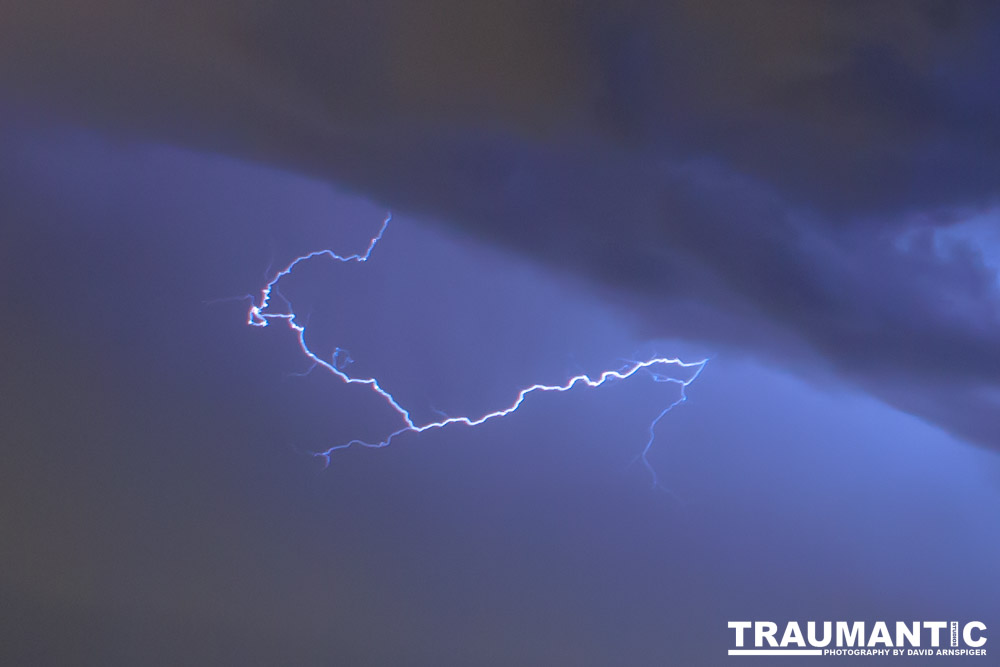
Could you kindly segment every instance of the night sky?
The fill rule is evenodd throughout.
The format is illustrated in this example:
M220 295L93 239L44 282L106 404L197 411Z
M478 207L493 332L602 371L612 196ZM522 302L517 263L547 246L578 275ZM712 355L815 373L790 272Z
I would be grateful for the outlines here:
M162 2L19 0L0 4L0 342L0 665L630 666L764 664L760 658L730 658L732 620L982 620L991 656L962 663L991 665L1000 615L1000 12L989 2L393 2ZM349 448L324 461L310 454L355 438L378 441L404 424L375 394L309 366L288 326L248 327L248 299L293 258L318 249L362 253L389 210L393 218L367 264L308 261L280 284L319 352L350 349L352 374L375 377L421 421L497 410L534 382L554 384L652 356L710 360L681 403L659 422L649 458L660 485L638 461L652 421L680 390L643 374L598 388L531 396L515 414L480 425L401 435L386 449ZM956 658L839 658L843 664L952 664Z

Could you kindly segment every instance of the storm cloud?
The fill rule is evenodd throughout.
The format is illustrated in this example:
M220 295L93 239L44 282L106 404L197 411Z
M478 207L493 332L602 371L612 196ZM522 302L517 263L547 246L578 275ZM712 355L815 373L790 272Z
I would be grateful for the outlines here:
M584 278L633 309L644 334L736 347L804 372L827 371L973 442L999 448L1000 361L997 278L977 237L947 233L973 218L996 221L1000 175L1000 38L1000 12L990 3L912 2L613 2L239 2L216 0L195 3L39 0L0 3L0 91L7 113L44 112L120 136L175 143L281 166L344 184L393 208L467 231Z

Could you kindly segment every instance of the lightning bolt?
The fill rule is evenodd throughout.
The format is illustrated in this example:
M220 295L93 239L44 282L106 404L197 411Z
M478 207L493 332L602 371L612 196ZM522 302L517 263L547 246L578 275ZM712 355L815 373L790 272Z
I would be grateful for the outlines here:
M631 360L616 370L607 370L594 377L584 373L569 378L565 383L557 385L533 384L519 391L514 401L506 407L474 417L465 416L451 417L435 409L442 419L418 425L406 409L373 377L353 377L344 370L353 362L347 350L337 347L330 360L322 358L309 348L305 340L306 324L299 322L288 300L281 293L278 286L281 279L292 273L296 266L303 262L322 257L345 263L364 263L369 260L374 249L383 236L392 218L389 212L363 254L341 255L329 249L316 251L298 257L276 273L262 288L258 299L249 298L251 302L247 317L247 324L257 327L267 327L273 320L284 321L294 331L301 351L312 362L306 374L320 366L347 384L366 385L401 417L402 426L377 443L354 439L312 454L323 459L325 466L329 465L332 452L354 446L380 448L391 444L394 439L406 433L420 433L457 424L474 427L491 420L507 416L517 411L529 395L541 392L566 392L577 386L596 388L616 380L624 380L640 372L648 372L654 381L674 383L680 386L680 396L657 415L650 425L648 442L632 462L641 461L652 477L654 487L659 486L659 478L646 457L653 446L657 423L675 407L687 400L686 389L701 373L708 361L685 362L677 358L655 357L643 360ZM665 373L670 367L688 371L686 380ZM287 310L275 310L272 304L273 297L278 297L287 305Z

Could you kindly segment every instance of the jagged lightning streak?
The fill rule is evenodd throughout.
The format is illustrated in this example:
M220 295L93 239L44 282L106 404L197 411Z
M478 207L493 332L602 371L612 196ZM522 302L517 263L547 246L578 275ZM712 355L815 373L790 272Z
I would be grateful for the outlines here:
M537 392L565 392L579 385L595 388L614 380L624 380L642 371L649 372L654 381L675 383L680 386L680 396L657 415L650 425L648 442L636 458L651 473L654 488L659 484L657 474L646 458L654 442L656 426L666 413L687 399L686 389L701 373L708 361L684 362L677 358L654 357L646 360L630 361L617 370L608 370L593 378L584 373L571 377L562 385L534 384L519 391L515 400L509 406L475 417L452 417L435 410L443 419L423 424L415 423L410 414L374 377L365 378L353 377L343 370L353 361L347 351L337 347L330 360L323 359L310 349L305 340L306 324L298 322L289 301L281 295L278 285L282 278L290 274L299 263L319 257L325 257L342 262L366 263L385 232L392 217L390 212L385 218L377 234L372 238L364 254L341 255L331 250L319 250L296 258L284 268L278 271L262 289L258 300L252 299L246 322L251 326L265 327L273 320L284 320L296 334L299 346L312 363L306 374L318 367L322 367L346 383L367 385L389 405L401 418L403 425L384 439L373 443L356 439L313 453L328 465L333 452L353 446L379 448L387 446L397 437L405 433L419 433L456 424L474 427L493 419L506 416L516 411L530 394ZM686 380L658 372L663 368L672 366L692 370ZM275 294L289 307L284 311L274 311L270 305Z

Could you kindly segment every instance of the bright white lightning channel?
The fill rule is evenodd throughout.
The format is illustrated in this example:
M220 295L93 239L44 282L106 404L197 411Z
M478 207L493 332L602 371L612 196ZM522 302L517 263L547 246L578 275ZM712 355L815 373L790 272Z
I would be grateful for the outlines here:
M651 475L654 487L659 485L657 474L646 458L655 440L655 429L659 421L672 409L687 400L686 389L700 375L708 360L685 362L677 358L655 357L643 360L631 360L616 370L608 370L594 377L584 374L573 376L561 385L533 384L519 391L514 401L506 407L475 417L465 416L453 417L442 414L442 420L419 424L414 422L410 414L374 377L364 378L351 376L343 370L351 360L341 348L337 348L329 360L322 358L309 348L305 340L306 324L299 323L286 298L282 299L289 308L284 311L274 310L270 301L281 279L290 274L298 264L315 258L324 257L346 263L352 262L366 263L384 234L392 217L390 212L385 218L377 234L372 237L364 254L341 255L331 250L320 250L298 257L276 273L263 287L258 300L252 299L247 321L251 326L265 327L273 320L284 320L296 334L299 346L313 364L311 368L322 367L347 384L366 385L401 417L402 426L377 443L354 439L314 453L329 465L332 452L354 446L377 448L388 446L396 437L406 433L419 433L456 424L474 427L493 419L506 416L516 411L530 394L537 392L566 392L578 385L596 388L614 380L624 380L642 371L647 372L656 381L677 384L680 389L679 397L660 412L650 424L648 441L634 460L641 462ZM666 372L671 369L683 370L686 378L679 378Z

